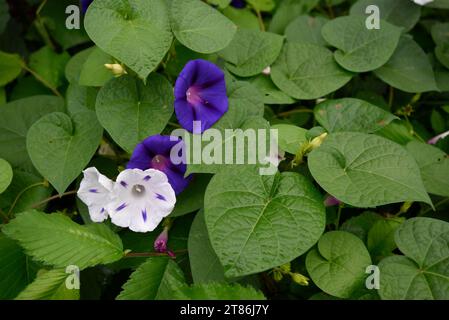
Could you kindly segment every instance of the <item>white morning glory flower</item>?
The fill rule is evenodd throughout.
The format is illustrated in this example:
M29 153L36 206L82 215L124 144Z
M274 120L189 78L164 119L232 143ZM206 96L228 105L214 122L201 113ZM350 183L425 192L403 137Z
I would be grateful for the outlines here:
M110 194L115 183L105 176L99 173L97 169L93 167L83 170L84 177L80 184L80 187L77 194L80 199L87 205L91 220L95 222L101 222L107 219L108 213L105 206L110 202Z
M113 224L122 227L129 227L132 231L139 232L147 232L152 231L156 228L163 218L169 215L174 208L176 201L175 192L169 183L166 174L158 170L150 169L144 171L139 169L128 169L121 172L118 177L111 193L111 199L107 207L108 212Z
M434 1L435 0L413 0L413 2L419 5L423 6Z

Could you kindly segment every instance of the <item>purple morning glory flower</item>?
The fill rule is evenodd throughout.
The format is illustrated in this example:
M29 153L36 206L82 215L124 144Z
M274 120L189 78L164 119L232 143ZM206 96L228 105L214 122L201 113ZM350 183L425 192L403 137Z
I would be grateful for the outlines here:
M145 170L152 168L163 172L167 175L169 183L170 183L176 194L181 193L187 186L191 180L190 176L185 179L184 175L187 169L186 164L186 160L179 164L174 164L171 159L170 155L173 147L179 144L185 144L180 138L160 135L155 135L147 138L144 141L137 145L127 166L128 169L133 169L135 168ZM177 154L178 157L185 160L185 154ZM180 148L181 153L184 148Z
M232 6L236 8L244 8L246 5L244 0L232 0L231 5Z
M439 140L444 139L449 136L449 131L447 131L434 137L428 141L428 145L429 144L435 145Z
M180 74L176 82L174 91L175 97L175 111L179 122L183 128L190 132L197 133L201 133L208 129L220 119L228 110L228 99L226 89L225 77L223 71L211 62L199 59L188 62ZM200 132L194 132L194 121L201 121L201 126Z
M90 5L93 1L94 0L80 0L81 10L83 14L86 13L87 10Z

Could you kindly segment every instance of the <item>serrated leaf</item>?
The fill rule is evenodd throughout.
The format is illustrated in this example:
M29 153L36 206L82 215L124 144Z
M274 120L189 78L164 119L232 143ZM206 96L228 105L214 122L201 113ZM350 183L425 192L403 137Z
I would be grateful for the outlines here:
M271 77L276 86L290 96L299 99L316 99L335 91L342 87L352 78L352 74L340 68L334 60L331 51L323 47L309 44L291 43L286 43L279 57L272 67Z
M103 131L96 118L95 113L90 111L76 113L70 117L63 113L58 112L47 115L38 120L29 130L27 136L27 149L33 163L36 168L54 187L61 194L65 191L70 184L81 172L89 162L96 150L100 142Z
M205 217L211 243L223 266L227 277L236 277L260 272L283 264L292 260L307 251L318 239L324 230L325 218L325 212L321 195L307 179L296 173L286 172L272 176L261 176L258 169L251 166L244 166L221 171L213 177L206 191L205 200Z
M81 71L79 77L78 85L85 86L94 86L99 87L104 86L106 82L113 78L113 75L111 71L105 67L105 64L111 64L115 63L114 59L109 55L101 50L100 48L96 47L89 55L84 63Z
M366 14L366 8L371 5L377 6L379 10L382 19L390 23L399 27L403 27L406 32L411 30L419 21L421 14L421 7L409 0L397 0L393 1L389 0L359 0L351 7L350 14L353 15L361 15L367 18L370 14Z
M226 279L224 275L224 270L214 250L213 249L209 238L203 210L201 210L196 216L192 224L189 235L188 244L189 259L193 280L195 284L199 283L224 282Z
M262 32L257 30L243 29L239 29L230 43L226 48L219 52L219 55L226 60L226 68L233 73L242 77L250 77L261 73L264 69L272 64L280 54L284 38L276 34L267 32Z
M320 289L329 294L341 298L349 298L363 289L366 277L365 270L371 263L371 259L367 249L361 240L353 234L341 231L326 232L318 242L318 247L309 252L306 258L306 264L307 270L313 281Z
M342 98L344 99L331 100L327 100L319 104L314 110L314 114L317 121L330 133L343 131L350 132L355 132L372 133L381 129L387 125L392 121L398 118L392 114L374 105L362 100L351 98Z
M33 168L26 149L26 137L28 130L38 119L47 114L58 111L63 111L64 105L63 99L52 96L33 96L33 97L17 100L4 105L0 107L0 157L5 159L14 167L20 167L26 169Z
M395 238L396 243L399 249L405 256L395 256L386 258L381 261L379 265L381 277L379 294L383 300L397 300L401 299L412 300L449 300L449 223L439 220L428 218L413 218L408 220L396 231Z
M2 194L8 187L11 183L13 178L13 171L10 164L5 160L0 158L0 194Z
M66 281L71 279L67 278L73 275L70 273L66 273L64 269L55 269L51 270L41 270L34 281L25 288L14 300L78 300L80 296L80 292L79 289L68 289L66 285Z
M117 298L117 300L158 300L173 299L173 291L177 290L185 284L184 276L181 270L174 261L167 257L159 257L155 258L149 258L145 263L141 264L137 270L133 273L128 281L123 285L123 289Z
M422 178L427 191L432 194L447 197L449 197L449 159L447 154L443 151L433 146L415 141L407 143L407 149L417 162L420 169Z
M215 9L199 0L172 0L170 12L172 29L175 36L183 45L194 51L202 53L212 53L217 52L223 49L230 43L234 36L237 28L232 21L231 21Z
M308 140L306 136L307 130L297 126L284 124L273 125L271 129L278 130L279 147L284 151L294 155L299 151L302 144Z
M9 224L2 226L2 232L9 237L17 241L25 250L27 254L31 256L36 260L58 268L64 268L70 265L74 265L82 269L100 264L107 264L118 260L123 257L123 247L120 238L106 226L102 224L93 224L86 226L82 226L74 222L69 218L59 213L49 214L33 210L30 210L17 215L15 219L11 220Z
M35 72L41 76L47 82L51 85L56 88L60 86L64 83L66 65L70 59L70 57L67 52L57 53L53 51L50 47L46 46L30 55L29 67Z
M173 38L170 28L168 6L165 0L135 0L131 2L124 0L96 0L90 6L85 18L85 28L90 37L100 49L124 63L138 74L140 78L145 79L159 64L171 46Z
M401 146L378 136L359 133L348 133L337 133L329 135L322 145L310 154L308 160L309 168L313 176L322 188L341 201L356 207L367 208L393 203L409 201L420 201L430 204L432 203L424 187L418 167L412 156Z
M433 70L428 57L421 47L412 39L407 36L403 36L400 40L397 48L395 52L388 62L379 69L375 70L374 73L383 81L394 87L406 92L414 93L419 92L434 91L438 90Z
M393 54L398 44L402 29L382 20L380 22L380 29L368 29L365 24L366 18L358 16L343 16L330 21L322 27L322 35L327 42L338 49L334 54L336 61L343 67L348 70L355 72L365 72L378 69L388 61Z
M19 76L22 70L22 61L19 55L15 54L11 54L0 51L0 86L3 86L11 82Z
M324 24L328 22L327 18L319 16L315 17L304 15L297 18L290 23L285 30L285 34L287 41L291 42L306 43L324 46L328 45L327 44L321 34L321 30Z
M195 284L189 287L185 286L181 290L176 292L173 299L184 300L264 300L266 299L263 293L251 287L245 287L238 284L210 283L206 284Z
M22 249L18 244L18 243L0 234L0 299L13 299L32 281L35 275L35 270L29 267L33 264L28 257L24 254Z
M151 135L159 134L165 127L173 113L173 103L174 99L172 86L164 77L158 74L152 74L148 79L147 83L143 84L141 81L130 76L123 76L112 80L103 87L98 94L96 102L96 110L99 121L117 143L128 152L131 153L137 144L147 137Z

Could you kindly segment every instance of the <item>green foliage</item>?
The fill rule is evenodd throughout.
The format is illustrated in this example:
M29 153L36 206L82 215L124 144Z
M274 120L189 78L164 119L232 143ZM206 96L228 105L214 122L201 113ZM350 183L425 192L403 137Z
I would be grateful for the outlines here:
M413 218L405 222L396 232L395 237L395 241L399 249L405 256L396 256L385 258L379 265L382 276L380 280L380 288L379 293L382 299L406 299L410 300L431 299L448 300L449 276L448 270L449 244L449 224L443 221L429 218Z
M241 276L262 271L285 263L306 252L317 240L323 231L325 216L319 193L307 179L297 173L284 173L273 176L260 176L257 168L243 167L234 169L220 171L211 181L206 191L205 200L205 219L212 245L220 260L225 270L225 275L229 277ZM246 217L240 220L239 216Z
M10 238L16 240L25 249L26 253L35 259L49 265L59 268L64 268L70 265L75 265L81 269L99 264L105 264L113 262L120 259L123 255L123 249L121 239L105 225L95 224L86 226L82 226L72 221L67 217L59 213L47 214L33 210L16 215L15 219L1 229L4 234Z

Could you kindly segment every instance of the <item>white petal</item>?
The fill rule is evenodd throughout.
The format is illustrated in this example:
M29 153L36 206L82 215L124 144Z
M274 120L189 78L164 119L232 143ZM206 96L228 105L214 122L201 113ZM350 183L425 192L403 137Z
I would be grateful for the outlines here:
M101 222L108 218L106 207L110 201L110 194L114 184L114 182L98 172L96 168L91 167L83 171L84 177L80 184L78 192L78 197L87 205L91 219L95 222Z
M417 4L423 6L430 3L434 1L435 0L412 0Z
M173 210L176 202L176 198L174 190L168 182L167 176L162 172L157 170L151 169L145 171L138 169L129 169L121 172L113 189L111 200L108 210L112 223L122 227L127 227L136 232L148 232L154 230L164 217L168 216ZM134 186L138 186L144 190L141 195L135 193Z

